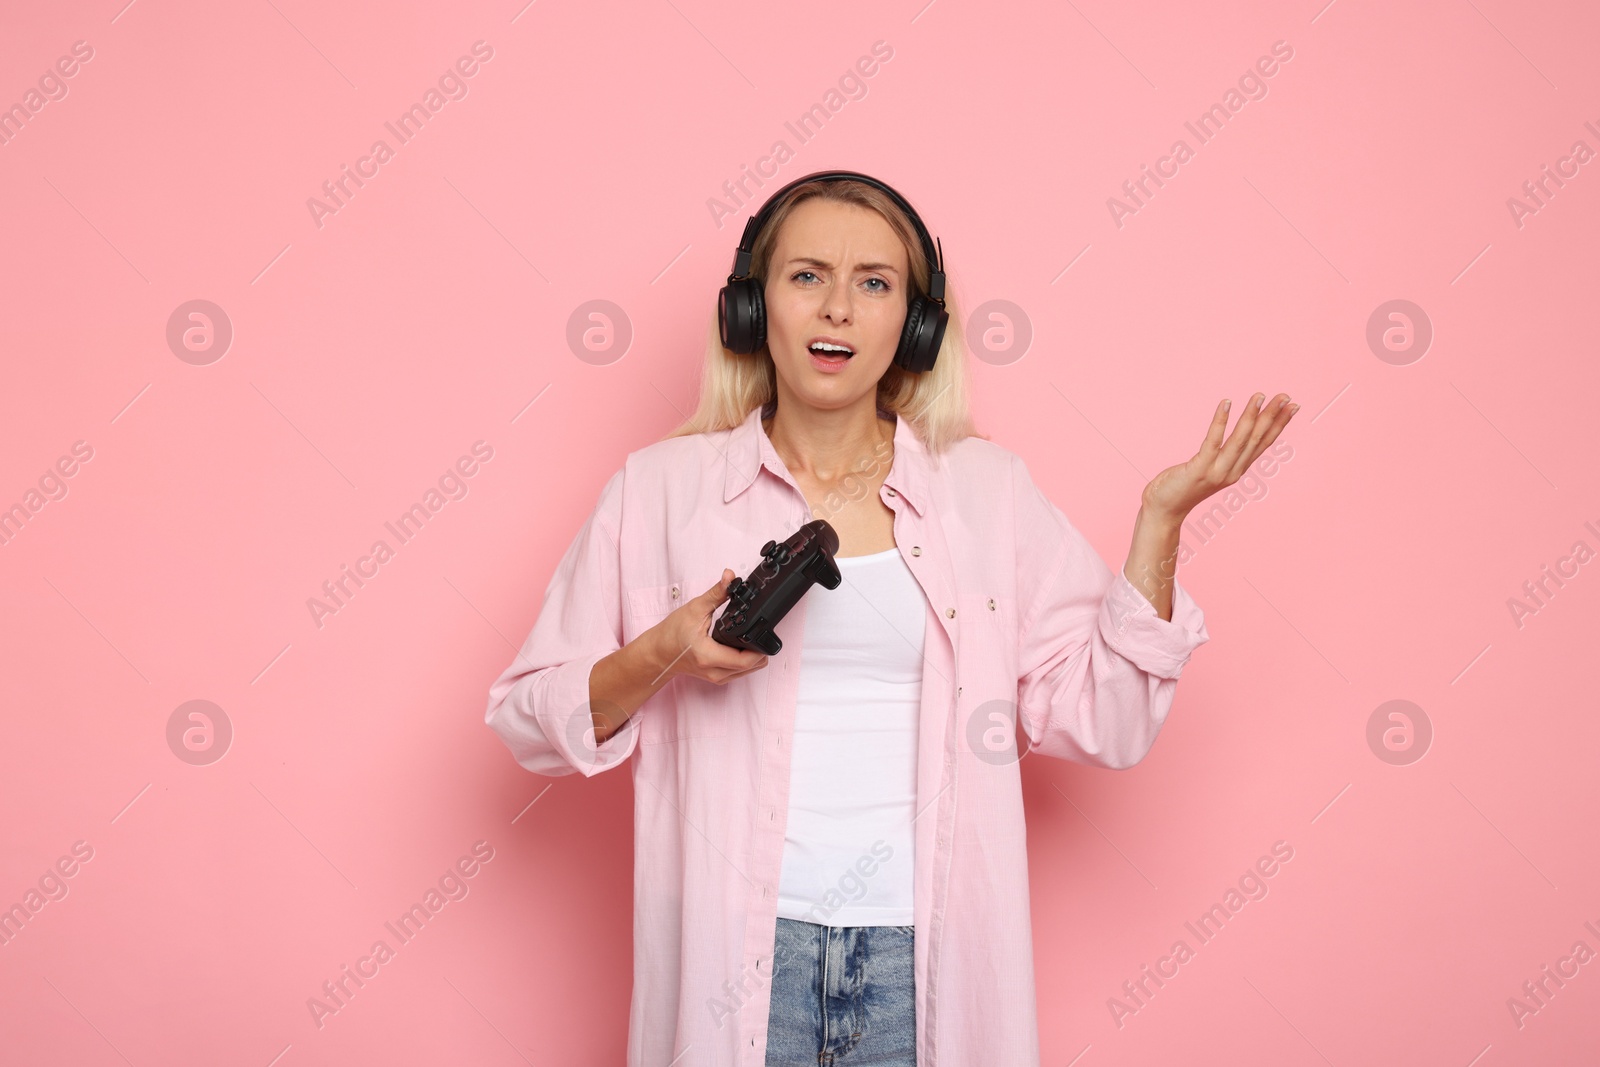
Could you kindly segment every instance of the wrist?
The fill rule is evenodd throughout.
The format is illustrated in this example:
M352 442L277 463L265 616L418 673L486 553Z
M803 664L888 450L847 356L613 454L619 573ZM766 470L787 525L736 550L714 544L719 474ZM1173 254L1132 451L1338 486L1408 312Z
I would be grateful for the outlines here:
M1164 532L1174 532L1180 529L1187 516L1187 511L1179 511L1153 504L1143 500L1136 518L1136 524L1148 525Z
M647 670L652 683L666 684L677 672L678 654L681 650L672 647L673 642L665 619L645 631L639 639L642 666Z

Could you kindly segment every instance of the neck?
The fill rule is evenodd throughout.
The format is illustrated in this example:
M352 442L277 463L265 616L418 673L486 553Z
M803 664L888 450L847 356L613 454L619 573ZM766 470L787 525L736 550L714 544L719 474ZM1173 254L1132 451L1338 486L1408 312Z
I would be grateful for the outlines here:
M779 405L772 418L762 423L775 450L791 473L824 482L832 482L878 457L892 454L896 418L882 419L877 416L876 396L869 396L864 403L842 409L824 410L793 403Z

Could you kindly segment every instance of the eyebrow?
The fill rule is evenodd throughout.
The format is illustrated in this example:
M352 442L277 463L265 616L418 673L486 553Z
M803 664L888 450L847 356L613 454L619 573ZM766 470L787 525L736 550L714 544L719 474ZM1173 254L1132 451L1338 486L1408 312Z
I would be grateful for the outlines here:
M854 269L861 271L885 271L896 274L900 273L896 267L887 263L873 262L871 263L858 263ZM833 264L814 257L793 257L784 265L805 264L828 268L832 268Z

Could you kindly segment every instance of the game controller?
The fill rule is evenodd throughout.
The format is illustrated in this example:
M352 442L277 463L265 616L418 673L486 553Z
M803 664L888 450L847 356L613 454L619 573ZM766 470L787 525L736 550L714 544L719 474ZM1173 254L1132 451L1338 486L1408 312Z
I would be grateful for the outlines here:
M828 522L818 519L805 524L782 544L769 540L760 551L764 561L758 564L747 579L736 577L728 584L726 608L712 626L711 637L726 646L762 652L769 656L777 654L783 645L773 630L815 582L832 591L841 584L842 576L833 558L839 547L838 535Z

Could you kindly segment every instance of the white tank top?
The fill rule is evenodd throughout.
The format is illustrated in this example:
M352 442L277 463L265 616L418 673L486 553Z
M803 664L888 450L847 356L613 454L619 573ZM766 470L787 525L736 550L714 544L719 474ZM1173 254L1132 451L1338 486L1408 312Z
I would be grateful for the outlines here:
M780 917L833 926L913 925L913 835L916 798L917 739L927 601L897 548L869 555L836 558L843 580L834 591L815 586L807 592L791 769L789 804L777 912Z

